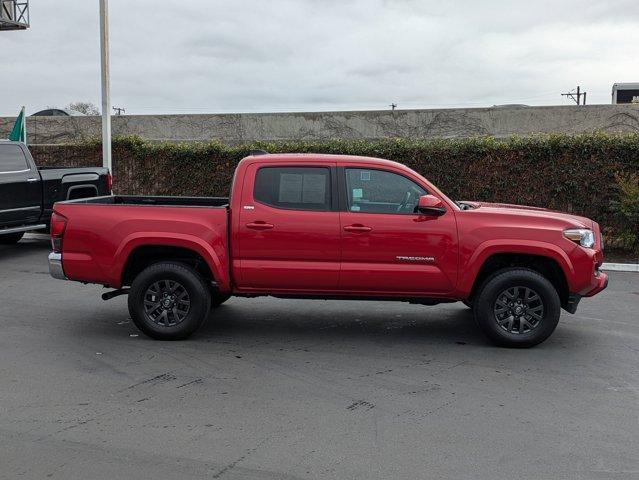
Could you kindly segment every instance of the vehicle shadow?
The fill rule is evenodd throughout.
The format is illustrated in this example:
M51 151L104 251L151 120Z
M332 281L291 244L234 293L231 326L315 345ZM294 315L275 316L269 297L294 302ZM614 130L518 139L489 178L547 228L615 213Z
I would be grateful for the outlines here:
M263 342L281 342L303 340L328 342L335 341L373 341L377 344L408 342L463 345L467 344L490 345L474 323L471 310L459 304L449 304L444 307L432 307L402 304L398 302L318 301L295 300L279 306L277 299L261 300L259 308L255 309L246 304L249 300L239 299L213 310L206 324L191 338L195 341L231 341L241 339L242 343L254 341Z
M367 351L373 348L395 349L402 348L415 352L424 347L443 348L467 346L472 349L495 349L507 351L522 351L501 348L493 345L474 323L472 311L460 303L448 304L433 307L406 304L399 302L376 302L258 299L256 305L250 304L257 299L230 299L230 301L212 311L204 325L185 341L164 342L151 339L138 330L128 316L124 299L116 300L119 304L93 314L94 322L86 322L84 318L73 325L74 338L81 337L89 341L110 339L119 341L134 336L143 348L174 352L184 351L203 352L215 345L230 352L240 352L249 349L302 350L320 347L335 351L360 347ZM596 343L597 333L561 324L550 340L534 348L561 354L569 350L584 351L584 346Z
M45 235L29 235L16 244L12 245L0 245L0 262L5 259L15 259L28 256L38 252L47 253L51 250L51 245L49 237Z

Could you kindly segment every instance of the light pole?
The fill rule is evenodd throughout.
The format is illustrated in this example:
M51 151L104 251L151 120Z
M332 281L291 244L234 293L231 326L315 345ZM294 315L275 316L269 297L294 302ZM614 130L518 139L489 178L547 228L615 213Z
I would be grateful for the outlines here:
M101 81L102 103L102 136L103 166L107 168L113 174L111 150L111 119L110 110L111 112L109 69L109 39L108 16L108 0L99 0L100 16L100 34L101 56Z

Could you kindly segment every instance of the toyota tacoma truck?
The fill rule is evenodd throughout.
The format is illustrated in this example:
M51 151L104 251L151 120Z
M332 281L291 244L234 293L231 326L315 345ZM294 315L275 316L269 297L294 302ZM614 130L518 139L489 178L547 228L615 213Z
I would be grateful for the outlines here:
M603 248L599 225L588 218L538 208L478 202L455 202L419 174L399 163L375 158L309 154L254 154L242 160L235 171L229 198L193 198L138 196L115 196L59 202L54 207L51 229L53 251L49 257L50 274L55 278L100 284L115 290L103 294L104 299L127 293L130 316L140 331L156 339L185 339L200 327L212 309L232 296L403 301L425 305L461 301L471 307L477 324L490 340L501 346L530 347L547 339L557 326L561 309L574 313L581 298L595 295L607 286L607 275L601 271Z
M111 176L106 168L37 167L26 145L20 142L0 140L0 244L13 244L18 242L27 231L48 229L54 202L62 200L102 196L111 194Z

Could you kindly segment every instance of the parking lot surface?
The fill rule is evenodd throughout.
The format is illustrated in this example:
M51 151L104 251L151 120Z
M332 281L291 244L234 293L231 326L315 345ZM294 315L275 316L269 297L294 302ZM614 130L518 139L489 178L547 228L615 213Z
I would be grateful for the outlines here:
M101 287L53 280L47 272L48 238L30 235L17 246L0 249L0 478L311 479L612 479L639 478L639 274L612 272L609 289L593 299L584 299L576 316L563 313L556 333L542 345L528 350L501 349L491 346L473 325L470 311L460 303L433 307L383 302L256 299L232 299L213 313L207 324L187 342L157 342L144 337L130 322L124 296L103 303Z

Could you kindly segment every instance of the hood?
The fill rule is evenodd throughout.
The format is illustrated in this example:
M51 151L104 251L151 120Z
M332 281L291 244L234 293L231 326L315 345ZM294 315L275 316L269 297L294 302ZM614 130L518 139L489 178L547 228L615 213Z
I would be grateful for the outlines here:
M577 227L581 226L593 229L593 221L588 218L559 211L538 207L517 205L513 204L467 201L462 203L468 204L475 208L480 208L483 210L491 210L497 213L507 213L515 215L519 215L532 216L536 217L563 220L572 224Z

